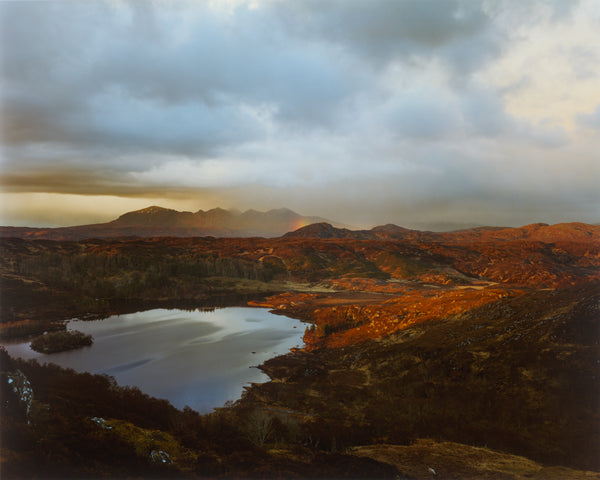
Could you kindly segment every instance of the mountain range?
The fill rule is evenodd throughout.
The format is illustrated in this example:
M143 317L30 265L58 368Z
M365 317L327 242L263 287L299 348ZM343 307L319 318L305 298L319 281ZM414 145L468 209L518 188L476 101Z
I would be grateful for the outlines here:
M320 217L304 216L285 208L275 209L264 212L253 210L241 211L216 208L205 211L201 210L195 212L179 211L155 206L151 206L143 209L126 213L114 220L106 223L53 228L11 227L0 227L0 237L9 237L62 240L80 240L89 238L136 237L158 237L163 236L184 237L203 236L226 237L277 237L306 225L316 223L330 221Z
M576 222L551 225L543 223L536 223L520 227L481 227L445 232L419 231L391 224L377 226L371 229L352 230L337 222L314 216L304 216L286 208L274 209L264 212L253 210L242 211L216 208L205 211L189 212L152 206L143 209L126 213L112 221L105 223L54 228L12 227L0 227L0 237L12 237L30 239L44 239L77 241L92 238L147 237L203 237L207 236L235 238L254 237L297 239L335 239L408 241L425 242L488 242L526 240L546 242L563 241L579 242L600 239L600 226Z

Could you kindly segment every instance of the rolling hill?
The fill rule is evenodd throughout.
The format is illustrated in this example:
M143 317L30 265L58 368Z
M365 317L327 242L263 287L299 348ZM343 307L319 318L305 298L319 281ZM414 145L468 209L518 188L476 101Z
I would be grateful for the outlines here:
M75 241L9 237L0 240L0 335L8 340L66 328L64 321L75 317L90 319L154 308L202 308L236 304L262 307L306 322L303 347L258 366L272 381L249 386L240 400L204 417L188 408L181 411L131 388L119 389L107 378L9 358L0 351L3 370L0 436L5 439L1 469L15 477L89 478L92 471L106 478L138 478L146 473L156 478L412 478L422 480L436 478L522 479L527 478L600 478L599 383L600 227L579 223L529 225L517 228L483 227L443 233L415 231L390 224L356 232L320 221L276 238L217 238L213 236L91 239ZM217 209L202 214L152 208L124 215L109 224L115 232L189 231L200 217L206 230L252 224L256 218L296 218L288 211L238 213ZM8 380L27 379L36 401L30 419ZM148 462L150 439L171 456L173 463L165 467ZM100 417L111 429L105 429L88 420Z
M375 227L369 230L350 230L346 228L337 228L330 224L326 223L311 224L285 234L283 238L328 239L335 239L348 238L358 240L409 240L421 242L455 243L468 242L496 242L522 240L538 241L548 243L559 241L572 241L577 242L600 241L600 226L576 222L551 225L539 223L518 227L481 227L445 232L437 232L413 230L390 224Z

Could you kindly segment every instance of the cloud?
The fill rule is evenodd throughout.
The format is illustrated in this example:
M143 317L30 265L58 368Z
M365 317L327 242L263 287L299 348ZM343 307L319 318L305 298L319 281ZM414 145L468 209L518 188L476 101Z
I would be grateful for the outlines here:
M594 129L600 129L600 103L593 112L589 113L582 113L578 115L577 120L580 125Z
M491 20L482 8L482 4L472 2L424 0L412 0L404 1L384 0L377 2L351 1L330 1L284 2L271 4L272 8L297 36L307 35L333 43L355 55L359 55L377 68L384 64L396 61L410 61L419 56L439 58L456 69L470 69L497 53L497 41Z
M458 114L454 98L442 92L432 90L425 88L416 88L418 89L404 91L390 100L389 104L384 107L387 111L384 117L384 121L391 130L400 137L421 138L439 138L451 132L461 120Z
M134 4L132 11L107 8L98 9L96 4L62 4L5 6L4 18L11 17L14 25L30 25L28 29L14 27L4 34L7 43L25 45L19 54L7 54L2 67L9 84L3 92L4 139L10 143L51 141L92 146L115 144L134 150L166 149L205 154L212 146L242 143L262 135L261 119L273 117L302 126L326 124L334 120L336 108L359 82L360 74L349 77L341 66L343 59L332 58L327 50L311 48L285 38L267 18L252 18L260 14L244 10L234 26L204 5L186 7L190 16L184 34L172 31L184 18L172 12L160 21L152 4ZM100 23L93 17L101 14L104 22ZM263 31L264 21L273 27Z
M447 108L456 92L446 92L452 76L472 72L497 55L503 37L482 4L453 1L385 1L375 2L273 2L252 10L243 4L225 15L206 4L178 4L179 9L168 9L152 3L111 4L97 3L73 5L64 3L6 5L4 18L13 18L5 35L7 43L25 45L18 55L10 51L2 65L9 85L3 92L4 140L9 143L60 142L92 149L165 152L213 156L217 151L291 131L338 131L359 114L356 108L364 97L373 102L368 108L377 108L377 97L383 97L382 120L405 135L420 137L442 135L457 118ZM489 93L484 99L481 92L467 92L465 113L481 111L476 133L488 135L497 132L503 122L497 114L486 116L483 108L499 110L500 98ZM396 92L380 82L389 67L399 63L414 76ZM439 95L432 91L431 81L443 85ZM420 74L426 69L434 72L428 79ZM429 68L439 62L442 68Z
M594 170L592 153L600 147L590 131L600 125L600 107L591 113L588 105L600 105L598 51L593 2L419 0L200 2L0 2L2 47L0 100L2 144L2 189L15 195L27 192L158 198L209 198L226 206L264 208L289 207L352 223L352 218L402 222L398 216L431 218L460 217L461 223L470 212L514 212L517 198L520 210L531 216L546 203L559 218L561 201L569 213L579 200L589 220L598 203L589 186Z

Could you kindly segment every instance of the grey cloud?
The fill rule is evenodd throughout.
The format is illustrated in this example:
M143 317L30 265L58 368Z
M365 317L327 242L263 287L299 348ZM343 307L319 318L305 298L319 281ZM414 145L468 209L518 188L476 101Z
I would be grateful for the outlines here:
M269 123L296 130L339 129L346 118L364 114L353 110L354 99L373 88L376 72L365 70L363 62L402 60L407 54L448 59L458 71L469 70L496 50L497 34L479 4L448 1L330 2L271 3L260 9L237 8L230 19L223 19L202 4L188 12L169 11L169 21L157 21L157 6L133 1L125 13L101 4L76 4L53 2L43 9L31 4L8 10L14 25L30 23L33 39L26 29L11 28L7 40L25 45L20 55L9 55L5 63L13 86L3 92L5 117L4 135L9 142L54 141L95 148L140 151L161 150L185 154L214 155L220 149L264 138ZM418 95L414 98L404 97L388 118L399 133L414 137L441 136L456 119L442 106ZM24 67L34 65L48 77L24 74ZM308 31L314 36L312 42L296 34ZM183 31L176 35L173 30L183 22ZM74 15L76 22L65 20Z
M458 73L472 70L498 53L501 36L479 2L463 2L459 0L409 0L405 1L385 0L377 3L357 0L321 2L315 0L306 2L276 3L274 7L297 35L311 35L339 45L361 56L377 68L386 63L396 61L409 61L416 56L440 59Z
M261 137L261 129L253 117L226 99L216 104L210 105L199 101L174 104L164 104L152 98L137 98L129 96L118 89L111 90L94 98L91 103L84 127L80 133L81 136L87 134L100 143L111 142L112 146L118 145L120 150L127 150L132 146L146 149L172 152L208 154L222 144L237 143ZM71 131L78 132L79 126L74 122L71 127Z
M300 41L290 41L273 20L260 13L240 8L229 23L202 5L189 13L186 31L179 35L173 30L184 17L182 13L159 25L150 4L135 2L129 19L121 12L93 4L77 4L73 9L70 3L51 3L42 8L36 3L5 9L4 18L10 17L15 26L4 33L6 44L24 45L18 54L11 50L4 60L3 70L10 83L3 93L4 136L8 142L41 141L66 141L84 146L118 145L131 150L167 149L184 153L209 154L220 146L260 139L263 132L255 113L307 128L331 125L337 120L336 111L362 82L360 73L349 75L342 58L338 58L325 48L308 48ZM75 22L68 21L74 14Z
M386 118L389 128L400 137L432 139L441 137L455 129L457 124L460 120L456 107L453 103L453 99L444 94L431 89L421 88L404 92L392 100L390 105L386 107L387 113Z
M577 118L578 123L583 126L595 129L600 129L600 105L598 105L594 111L588 114L579 114Z
M435 174L420 172L389 173L378 178L357 178L329 184L327 189L305 186L288 190L272 188L240 187L227 192L226 197L230 203L258 209L265 209L274 204L284 204L297 211L326 218L358 227L370 227L391 222L409 228L445 230L485 225L518 226L540 221L550 223L577 221L593 223L598 221L597 207L598 197L588 190L575 196L567 187L555 184L548 185L544 188L534 188L527 184L532 174L529 168L524 168L516 173L524 177L522 182L507 190L499 183L489 179L483 171L470 175L466 170L457 168L448 163Z
M463 113L469 121L469 128L471 133L488 137L494 137L506 132L510 128L511 120L505 112L504 107L501 102L500 97L497 93L488 88L484 88L479 85L475 85L467 91L463 97Z
M582 2L581 0L563 1L565 0L530 0L526 2L519 0L496 0L492 2L485 2L485 9L493 16L504 15L512 18L514 23L517 19L519 24L538 24L543 21L548 21L556 23L569 21L573 13Z
M424 141L454 138L458 139L495 138L502 137L516 141L528 142L550 148L565 145L568 141L568 136L563 129L555 126L533 125L524 119L516 119L507 114L501 92L493 88L471 81L456 89L452 89L425 85L399 91L380 107L377 116L381 119L380 130L388 130L399 138Z
M2 103L2 123L0 126L2 133L2 139L4 143L8 145L18 144L25 144L31 142L39 143L52 141L58 138L64 138L69 134L59 123L54 115L52 107L41 102L32 101L26 98L7 98L6 92L4 92Z
M524 119L518 119L507 114L501 92L474 82L471 82L460 91L460 107L465 125L465 133L472 138L482 137L489 138L505 137L507 140L530 143L545 148L554 148L566 145L569 141L569 137L562 127L542 123L535 125Z
M253 106L267 108L279 120L320 125L333 119L332 114L343 100L354 92L361 82L360 73L350 74L343 63L345 58L339 58L326 48L311 47L300 40L291 39L278 23L264 12L239 8L228 22L207 11L197 12L188 26L189 31L180 44L170 44L161 52L148 48L140 48L135 43L115 45L113 54L107 56L110 65L96 67L100 76L115 64L123 65L123 75L116 81L132 95L141 94L171 102L181 102L200 98L208 103L218 103L227 97L232 103L243 102Z
M582 80L590 79L595 77L594 67L600 63L600 56L595 53L588 44L583 46L577 46L569 50L568 57L572 68L575 73L577 79Z

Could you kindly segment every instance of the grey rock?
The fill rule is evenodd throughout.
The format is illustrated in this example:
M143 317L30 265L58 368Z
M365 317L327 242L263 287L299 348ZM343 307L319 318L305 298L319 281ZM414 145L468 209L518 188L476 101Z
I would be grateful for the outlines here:
M19 399L19 401L25 405L27 418L29 419L30 412L33 401L33 390L29 381L22 371L17 370L13 373L8 373L8 382Z
M105 419L104 419L100 417L91 417L90 420L95 423L103 429L109 430L113 428L113 427L107 424Z
M150 458L153 463L159 464L168 465L172 464L172 461L168 453L165 452L161 450L152 450L150 454Z

